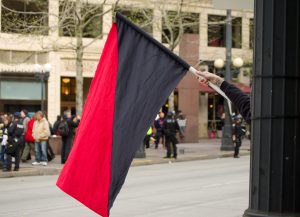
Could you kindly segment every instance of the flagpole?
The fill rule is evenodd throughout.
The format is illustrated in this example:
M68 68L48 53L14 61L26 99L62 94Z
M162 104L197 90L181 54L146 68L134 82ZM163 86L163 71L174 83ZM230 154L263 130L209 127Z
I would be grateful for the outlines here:
M220 88L220 87L214 84L209 81L208 82L208 86L210 87L226 99L228 104L230 115L232 115L231 101L230 100L226 95ZM205 77L201 74L202 73L194 68L195 67L190 66L189 71L193 73L199 80L199 78L203 78Z

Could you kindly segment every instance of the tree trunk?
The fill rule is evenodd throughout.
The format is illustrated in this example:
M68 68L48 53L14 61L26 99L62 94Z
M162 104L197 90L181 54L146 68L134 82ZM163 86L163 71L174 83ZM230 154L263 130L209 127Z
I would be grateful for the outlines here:
M82 28L83 22L82 24L81 10L82 4L80 0L76 0L76 31L76 59L76 114L81 115L83 106L83 26Z

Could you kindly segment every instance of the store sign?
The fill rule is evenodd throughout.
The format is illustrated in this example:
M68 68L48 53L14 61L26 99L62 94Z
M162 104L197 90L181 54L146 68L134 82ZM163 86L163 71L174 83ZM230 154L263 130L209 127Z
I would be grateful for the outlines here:
M254 10L254 0L213 0L213 7L217 9L224 9L241 10Z

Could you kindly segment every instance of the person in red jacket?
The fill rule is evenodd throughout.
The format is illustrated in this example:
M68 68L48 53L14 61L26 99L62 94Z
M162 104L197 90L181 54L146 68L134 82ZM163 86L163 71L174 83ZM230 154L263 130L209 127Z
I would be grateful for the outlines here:
M33 125L35 121L35 115L33 115L33 116L28 123L28 126L24 136L25 144L24 150L22 156L22 162L25 162L33 156L31 155L35 155L35 145L34 143L35 141L32 135Z

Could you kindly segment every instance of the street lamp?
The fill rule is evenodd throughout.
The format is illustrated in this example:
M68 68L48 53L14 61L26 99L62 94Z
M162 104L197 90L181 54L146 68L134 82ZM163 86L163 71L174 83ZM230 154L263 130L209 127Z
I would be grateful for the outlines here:
M44 106L44 85L45 81L49 78L49 76L51 69L51 64L48 63L44 65L35 64L34 67L35 77L40 80L41 84L41 111L43 111L43 113L45 109Z
M237 68L241 68L243 66L244 62L242 58L238 57L234 59L233 60L233 66Z
M231 151L235 148L234 147L232 139L232 121L229 107L228 103L224 103L224 107L225 115L223 132L222 137L221 150L224 151ZM220 73L225 75L225 80L230 83L231 79L232 75L231 75L234 71L235 70L232 71L229 66L231 66L230 65L232 61L233 66L238 70L242 67L244 62L243 61L240 57L238 57L232 60L226 60L226 70ZM214 64L215 68L219 69L219 70L223 68L225 64L223 59L215 59Z
M223 59L219 58L215 60L214 63L214 67L218 69L222 69L224 67L224 63L225 64Z

